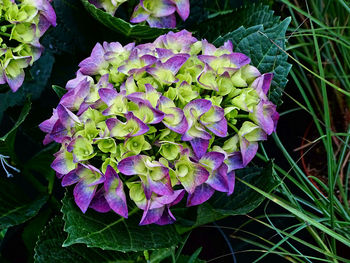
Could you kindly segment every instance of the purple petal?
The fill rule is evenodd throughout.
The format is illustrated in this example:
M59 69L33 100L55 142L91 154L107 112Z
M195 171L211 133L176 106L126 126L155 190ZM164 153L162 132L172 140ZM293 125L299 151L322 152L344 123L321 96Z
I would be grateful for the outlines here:
M89 94L90 90L90 82L84 79L84 80L79 83L75 88L68 91L67 93L63 95L60 101L60 104L64 106L70 110L78 110L85 99Z
M165 208L163 207L155 209L148 210L150 209L145 210L142 217L140 222L139 225L145 225L154 223L160 219L163 213Z
M98 90L99 95L102 101L106 103L109 106L111 106L111 104L116 97L118 96L118 92L114 89L106 88L102 88Z
M80 178L77 174L75 170L74 170L70 172L64 176L61 182L61 185L64 187L72 185L76 183L80 180Z
M12 91L12 92L16 92L21 86L22 85L24 80L25 74L22 68L20 74L13 78L12 78L5 74L5 79Z
M183 54L179 55L176 55L170 58L164 63L163 62L163 67L170 70L175 74L177 74L179 70L182 66L188 59L191 56L188 54Z
M212 188L218 191L223 192L229 192L229 188L227 174L228 168L226 164L222 164L219 169L214 170L206 182L206 184L210 185Z
M204 99L197 99L190 102L184 107L184 111L185 113L188 112L193 116L195 116L199 117L203 114L209 111L212 105L212 102L208 100Z
M192 148L196 155L199 159L203 157L203 156L207 151L209 144L209 140L205 140L200 138L195 138L190 141Z
M155 7L151 10L146 8L149 7L144 5L144 0L141 0L140 3L144 9L151 13L153 16L157 17L161 17L168 16L174 13L176 9L170 0L153 0L151 1L156 3L151 7Z
M225 158L225 156L223 153L217 152L208 152L202 157L201 158L199 162L207 166L211 169L213 170L217 170L222 164Z
M186 118L182 109L174 107L170 107L172 108L168 108L174 113L168 114L166 114L163 120L164 125L175 132L180 134L184 134L187 131L188 127L188 123Z
M75 123L81 123L78 117L69 110L64 106L60 104L57 107L57 112L59 119L61 123L65 128L69 130Z
M131 23L139 23L144 21L148 18L150 14L143 8L141 4L138 4L135 8L131 17L130 20Z
M188 195L187 204L187 206L193 206L201 204L205 202L210 199L210 197L214 194L215 190L213 188L206 184L202 184L196 188L194 192Z
M80 180L76 185L73 191L74 197L76 203L83 213L85 213L87 210L95 194L97 187L97 185L89 186L88 185L84 180Z
M94 197L91 202L89 207L93 209L98 212L103 213L109 212L111 209L104 196L104 188L100 188L96 193Z
M275 131L278 119L279 119L279 115L276 111L276 106L272 102L268 101L261 100L257 106L256 106L254 114L258 124L268 135L273 134L271 133Z
M67 129L63 126L60 120L57 120L53 128L52 127L52 131L50 135L50 136L54 141L58 143L62 143L66 137L68 133Z
M125 194L123 188L123 184L118 175L115 171L111 166L108 166L105 174L106 178L104 185L105 193L105 197L108 203L112 210L116 212L118 214L126 218L128 217L128 211Z
M40 124L39 125L40 130L46 133L50 133L52 130L55 124L58 119L58 115L57 114L56 109L53 109L53 113L51 117L48 119L44 121Z
M145 164L143 164L143 159L141 155L137 155L135 156L131 156L124 159L119 162L117 166L119 171L125 175L134 175L139 173L139 172L138 168Z
M224 57L227 56L233 64L240 68L241 67L250 63L251 61L249 57L244 54L240 53L233 52L233 53L227 55L223 55Z
M199 165L195 165L195 169L196 169L193 175L193 181L188 183L186 183L183 181L181 182L186 191L191 194L192 193L193 193L197 186L198 186L204 183L208 178L210 174L209 173L205 168Z
M159 181L155 181L150 178L150 176L147 176L149 190L151 193L153 192L159 195L170 195L173 193L173 189L172 189L170 180L168 172L167 173L163 180ZM147 195L145 190L145 192L146 198L148 199L152 196L150 196L148 191ZM145 183L145 187L147 188L147 186Z
M242 155L242 159L243 167L246 167L249 162L254 158L258 149L258 143L256 142L250 142L243 138L241 138L240 145L240 147Z
M175 190L172 194L168 195L164 195L159 197L156 197L156 202L152 202L151 206L150 207L151 209L156 208L159 206L154 206L154 203L158 203L162 205L167 205L171 206L175 205L180 202L183 197L185 193L186 192L182 189L180 190Z
M273 77L273 73L266 73L255 79L253 83L251 85L257 92L261 98L265 98L268 91L271 85L271 84Z
M100 69L109 64L105 61L104 56L105 52L101 44L97 43L93 49L90 57L89 57L85 59L79 64L80 70L83 74L89 75L93 75L97 74Z
M219 137L226 137L227 135L227 122L225 118L224 118L218 122L207 124L204 126L208 129L213 133Z
M227 174L227 175L229 190L227 193L227 195L231 195L233 193L235 185L235 171L232 171Z
M67 155L72 155L64 150L57 154L55 160L52 162L51 167L54 170L58 173L63 174L67 174L75 168L75 165L74 165L72 160L68 160L67 157Z
M159 28L175 28L176 26L176 19L175 14L170 14L172 15L161 17L149 17L148 16L147 21L150 26L150 27Z
M158 225L165 225L174 223L176 220L176 218L174 216L171 212L168 206L167 208L165 208L161 217L155 222L154 223Z
M242 157L242 153L240 152L235 152L229 155L227 160L225 160L225 162L228 166L228 172L229 172L246 167L243 164Z
M189 0L171 0L176 6L176 10L179 15L184 22L188 17L190 12L190 5Z

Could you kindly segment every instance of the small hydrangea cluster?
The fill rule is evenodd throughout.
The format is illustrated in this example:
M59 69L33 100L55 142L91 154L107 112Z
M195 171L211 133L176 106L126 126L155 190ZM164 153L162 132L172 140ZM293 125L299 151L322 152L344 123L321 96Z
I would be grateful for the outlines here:
M175 13L177 13L184 22L188 18L190 10L190 5L189 0L140 0L140 2L135 8L131 18L130 22L135 23L140 23L146 21L151 27L162 28L176 28L176 18ZM93 4L99 8L103 8L107 12L114 15L119 6L128 0L89 0L89 2Z
M230 40L218 48L204 40L199 41L185 30L177 33L171 32L158 38L153 42L136 46L132 43L123 47L119 42L98 44L94 48L91 55L80 63L76 78L69 81L66 86L67 92L61 99L51 118L40 124L41 130L47 133L44 144L54 141L61 144L61 149L56 154L52 166L64 186L76 184L74 191L75 201L84 213L89 207L101 212L114 211L124 217L128 217L127 200L124 190L128 189L128 197L144 212L140 224L167 224L176 220L168 208L178 203L188 192L187 206L197 205L206 201L217 191L232 194L235 182L235 170L245 167L256 154L259 143L274 131L279 116L273 103L268 100L267 94L273 77L271 73L262 74L253 66L249 65L251 59L243 54L234 52Z
M14 93L23 83L25 74L24 69L33 64L41 55L43 48L39 42L40 38L51 25L56 26L56 15L48 0L0 0L0 84L8 84Z

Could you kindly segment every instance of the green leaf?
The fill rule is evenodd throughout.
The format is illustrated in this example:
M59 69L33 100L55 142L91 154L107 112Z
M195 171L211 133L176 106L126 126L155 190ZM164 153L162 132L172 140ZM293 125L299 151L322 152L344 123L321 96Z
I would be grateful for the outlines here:
M209 223L223 218L229 216L246 214L252 211L261 204L264 199L264 197L249 187L237 180L234 191L232 195L228 196L224 193L216 192L213 197L203 204L198 207L195 221L186 221L181 219L177 225L176 225L178 232L182 233L201 225ZM276 184L272 174L272 162L265 169L257 168L248 168L236 171L236 177L257 186L267 192L272 191Z
M23 107L17 121L16 122L12 128L6 134L1 137L0 138L0 154L7 155L8 155L12 158L14 158L14 145L16 134L16 132L18 128L24 121L28 115L30 111L31 107L31 102L29 98L28 98L26 103Z
M135 262L136 256L135 254L129 257L127 254L120 253L113 251L109 251L96 248L88 248L84 245L80 244L76 244L68 247L62 247L66 235L63 230L64 222L60 217L56 216L45 228L40 235L36 245L34 259L36 263L69 263L76 262L93 263L97 262L99 263L116 262L120 263Z
M91 15L97 20L109 28L128 37L132 38L149 39L153 39L157 37L170 31L172 29L158 28L152 28L146 25L137 24L133 25L133 24L127 22L120 18L112 16L111 14L107 13L102 10L97 8L92 4L90 4L88 0L81 0L84 6Z
M60 99L67 91L66 89L61 87L57 85L52 85L52 88L55 92Z
M263 25L258 25L247 28L242 26L234 31L216 39L214 44L218 46L222 45L226 40L231 40L235 48L235 52L240 52L245 54L251 58L251 64L257 67L261 73L273 72L274 76L271 89L270 88L269 94L271 101L277 104L281 104L281 98L283 90L287 82L287 76L292 66L287 61L288 55L283 51L285 48L285 37L286 31L291 20L290 18L286 18L285 20L269 28L265 29Z
M23 243L24 243L31 258L33 258L34 254L34 248L36 243L38 239L38 235L42 232L42 230L50 219L51 209L47 207L46 207L42 209L39 214L27 222L24 228L22 233L22 237Z
M239 8L232 10L225 11L222 15L211 16L211 18L204 21L196 28L196 34L202 38L206 38L207 40L212 41L216 39L218 35L224 35L241 26L246 28L251 27L257 25L263 25L265 29L272 27L278 23L279 25L280 17L274 15L274 11L269 9L269 6L261 4L263 3L258 4L252 3L254 4L247 4Z
M19 126L23 123L30 111L31 107L31 102L29 98L28 98L26 103L22 109L18 119L14 126L11 129L11 130L6 133L6 134L1 137L0 138L0 142L5 142L10 134L15 132Z
M242 178L241 182L263 196L285 209L308 224L313 226L317 228L323 233L327 234L336 239L340 242L344 244L346 246L350 247L350 240L343 235L336 232L330 228L320 223L318 218L315 218L308 215L302 211L290 204L286 201L282 199L275 195L271 194L263 189L258 185L254 185L247 181Z
M177 233L173 225L160 226L154 225L140 226L138 225L141 218L140 214L132 214L130 211L128 219L124 219L112 212L104 214L95 212L90 208L85 215L81 212L75 203L71 193L67 191L63 201L62 211L64 215L65 226L64 230L68 233L68 237L62 246L69 246L78 243L83 243L90 247L98 247L104 249L120 251L126 252L131 251L139 251L164 248L170 247L175 245L181 241L181 237Z
M55 60L53 56L50 52L45 52L38 61L36 61L29 71L26 71L26 79L23 84L15 94L11 90L5 93L0 93L0 122L3 115L7 108L23 104L28 96L29 94L32 100L38 99L45 88L48 80L51 74L52 68ZM30 74L32 78L29 79Z
M15 178L8 178L0 177L0 189L2 189L2 193L0 196L0 229L3 229L20 224L28 220L36 215L39 211L41 207L45 204L47 200L47 196L42 197L33 200L33 197L25 193L24 187L20 187L20 182Z
M23 173L25 174L29 172L36 173L38 173L43 176L47 178L48 177L52 174L54 174L54 170L50 167L51 164L54 159L54 153L56 153L59 149L59 145L55 143L51 143L46 147L36 154L29 160L24 164L24 168Z

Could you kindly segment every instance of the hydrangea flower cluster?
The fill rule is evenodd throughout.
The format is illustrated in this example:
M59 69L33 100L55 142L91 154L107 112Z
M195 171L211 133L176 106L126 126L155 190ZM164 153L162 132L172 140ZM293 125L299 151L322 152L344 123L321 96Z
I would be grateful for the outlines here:
M190 10L190 5L189 0L140 0L140 2L135 8L131 18L130 22L135 23L140 23L146 21L151 27L162 28L176 28L176 18L175 13L177 13L184 22L188 18ZM89 0L89 2L93 4L98 8L103 8L104 10L112 15L114 15L119 6L128 0Z
M56 154L52 166L62 180L62 186L74 185L74 200L84 214L89 207L101 212L113 211L124 217L128 217L128 205L134 204L144 211L140 224L168 224L176 220L169 208L178 203L187 194L187 206L198 205L206 201L217 191L232 195L235 182L235 170L245 167L254 157L258 148L258 142L264 140L274 131L279 116L273 103L268 100L267 95L273 75L269 73L261 74L250 62L250 58L241 53L234 53L231 41L218 48L204 40L199 41L185 30L177 33L171 32L158 38L152 43L137 45L131 43L123 47L119 42L96 44L90 56L81 62L75 79L70 80L66 86L67 92L61 99L51 118L41 123L40 128L47 134L44 140L45 144L55 141L61 144L61 149Z
M25 75L24 69L33 64L41 55L43 48L39 42L40 38L51 25L56 26L56 15L48 0L0 0L0 84L8 84L14 93L23 83Z

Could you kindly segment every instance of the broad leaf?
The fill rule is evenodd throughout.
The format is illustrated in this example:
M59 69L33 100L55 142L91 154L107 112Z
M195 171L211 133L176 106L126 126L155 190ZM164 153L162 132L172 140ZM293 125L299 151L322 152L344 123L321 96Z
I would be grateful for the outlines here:
M212 198L207 202L201 205L197 209L196 219L192 221L181 219L180 224L175 225L180 233L185 232L195 227L215 221L231 215L243 215L252 211L261 204L264 199L264 197L244 184L236 180L236 183L234 192L230 197L223 193L216 192ZM271 192L276 185L272 174L272 162L265 169L257 168L248 168L237 171L235 176L261 189L266 192Z
M90 247L98 247L104 249L127 252L128 251L140 251L154 249L165 248L176 245L181 239L177 233L173 225L160 226L154 225L140 226L138 225L141 218L141 213L130 215L128 219L124 219L114 213L98 213L89 209L86 214L83 214L76 205L72 196L72 193L67 191L63 201L62 211L64 215L65 227L65 231L69 234L63 245L68 246L78 243L83 243Z
M287 61L288 56L285 52L285 37L286 31L290 22L290 18L286 18L285 20L269 28L265 29L263 25L259 25L248 28L240 27L234 31L216 39L215 44L217 46L221 46L226 40L231 40L234 46L235 51L244 53L251 58L251 64L257 67L262 73L273 72L274 76L271 88L269 94L271 100L276 104L280 104L283 90L287 82L287 76L290 70L291 66Z
M32 196L23 192L26 190L24 186L21 188L21 182L15 178L6 178L1 174L0 181L0 189L2 189L2 192L0 196L0 229L3 229L20 224L28 220L36 215L47 200L47 196L36 199Z
M41 234L35 248L35 254L34 258L36 263L44 263L48 262L53 263L67 263L76 262L93 263L97 262L102 263L112 262L125 263L129 262L131 263L135 261L137 255L132 255L129 259L127 254L104 250L96 248L88 248L84 245L80 244L76 244L68 247L62 247L66 235L63 230L64 222L60 217L56 216L46 227Z
M206 38L208 41L212 41L216 39L218 35L224 35L242 26L246 28L257 25L263 25L265 29L272 27L280 22L280 17L274 15L274 11L270 10L269 6L261 4L257 4L246 4L239 8L233 10L223 11L214 16L202 22L196 29L196 34L202 38Z
M92 4L90 4L88 0L81 0L83 4L90 14L97 20L109 28L128 37L132 38L149 39L153 39L160 35L161 35L169 31L169 29L152 28L146 25L136 24L132 24L120 18L114 16L96 7Z
M1 137L0 138L0 154L7 155L11 156L11 158L14 158L14 144L15 140L16 132L18 128L24 121L28 115L30 111L31 107L31 102L28 97L27 101L23 107L17 121L16 122L12 128L5 134Z

